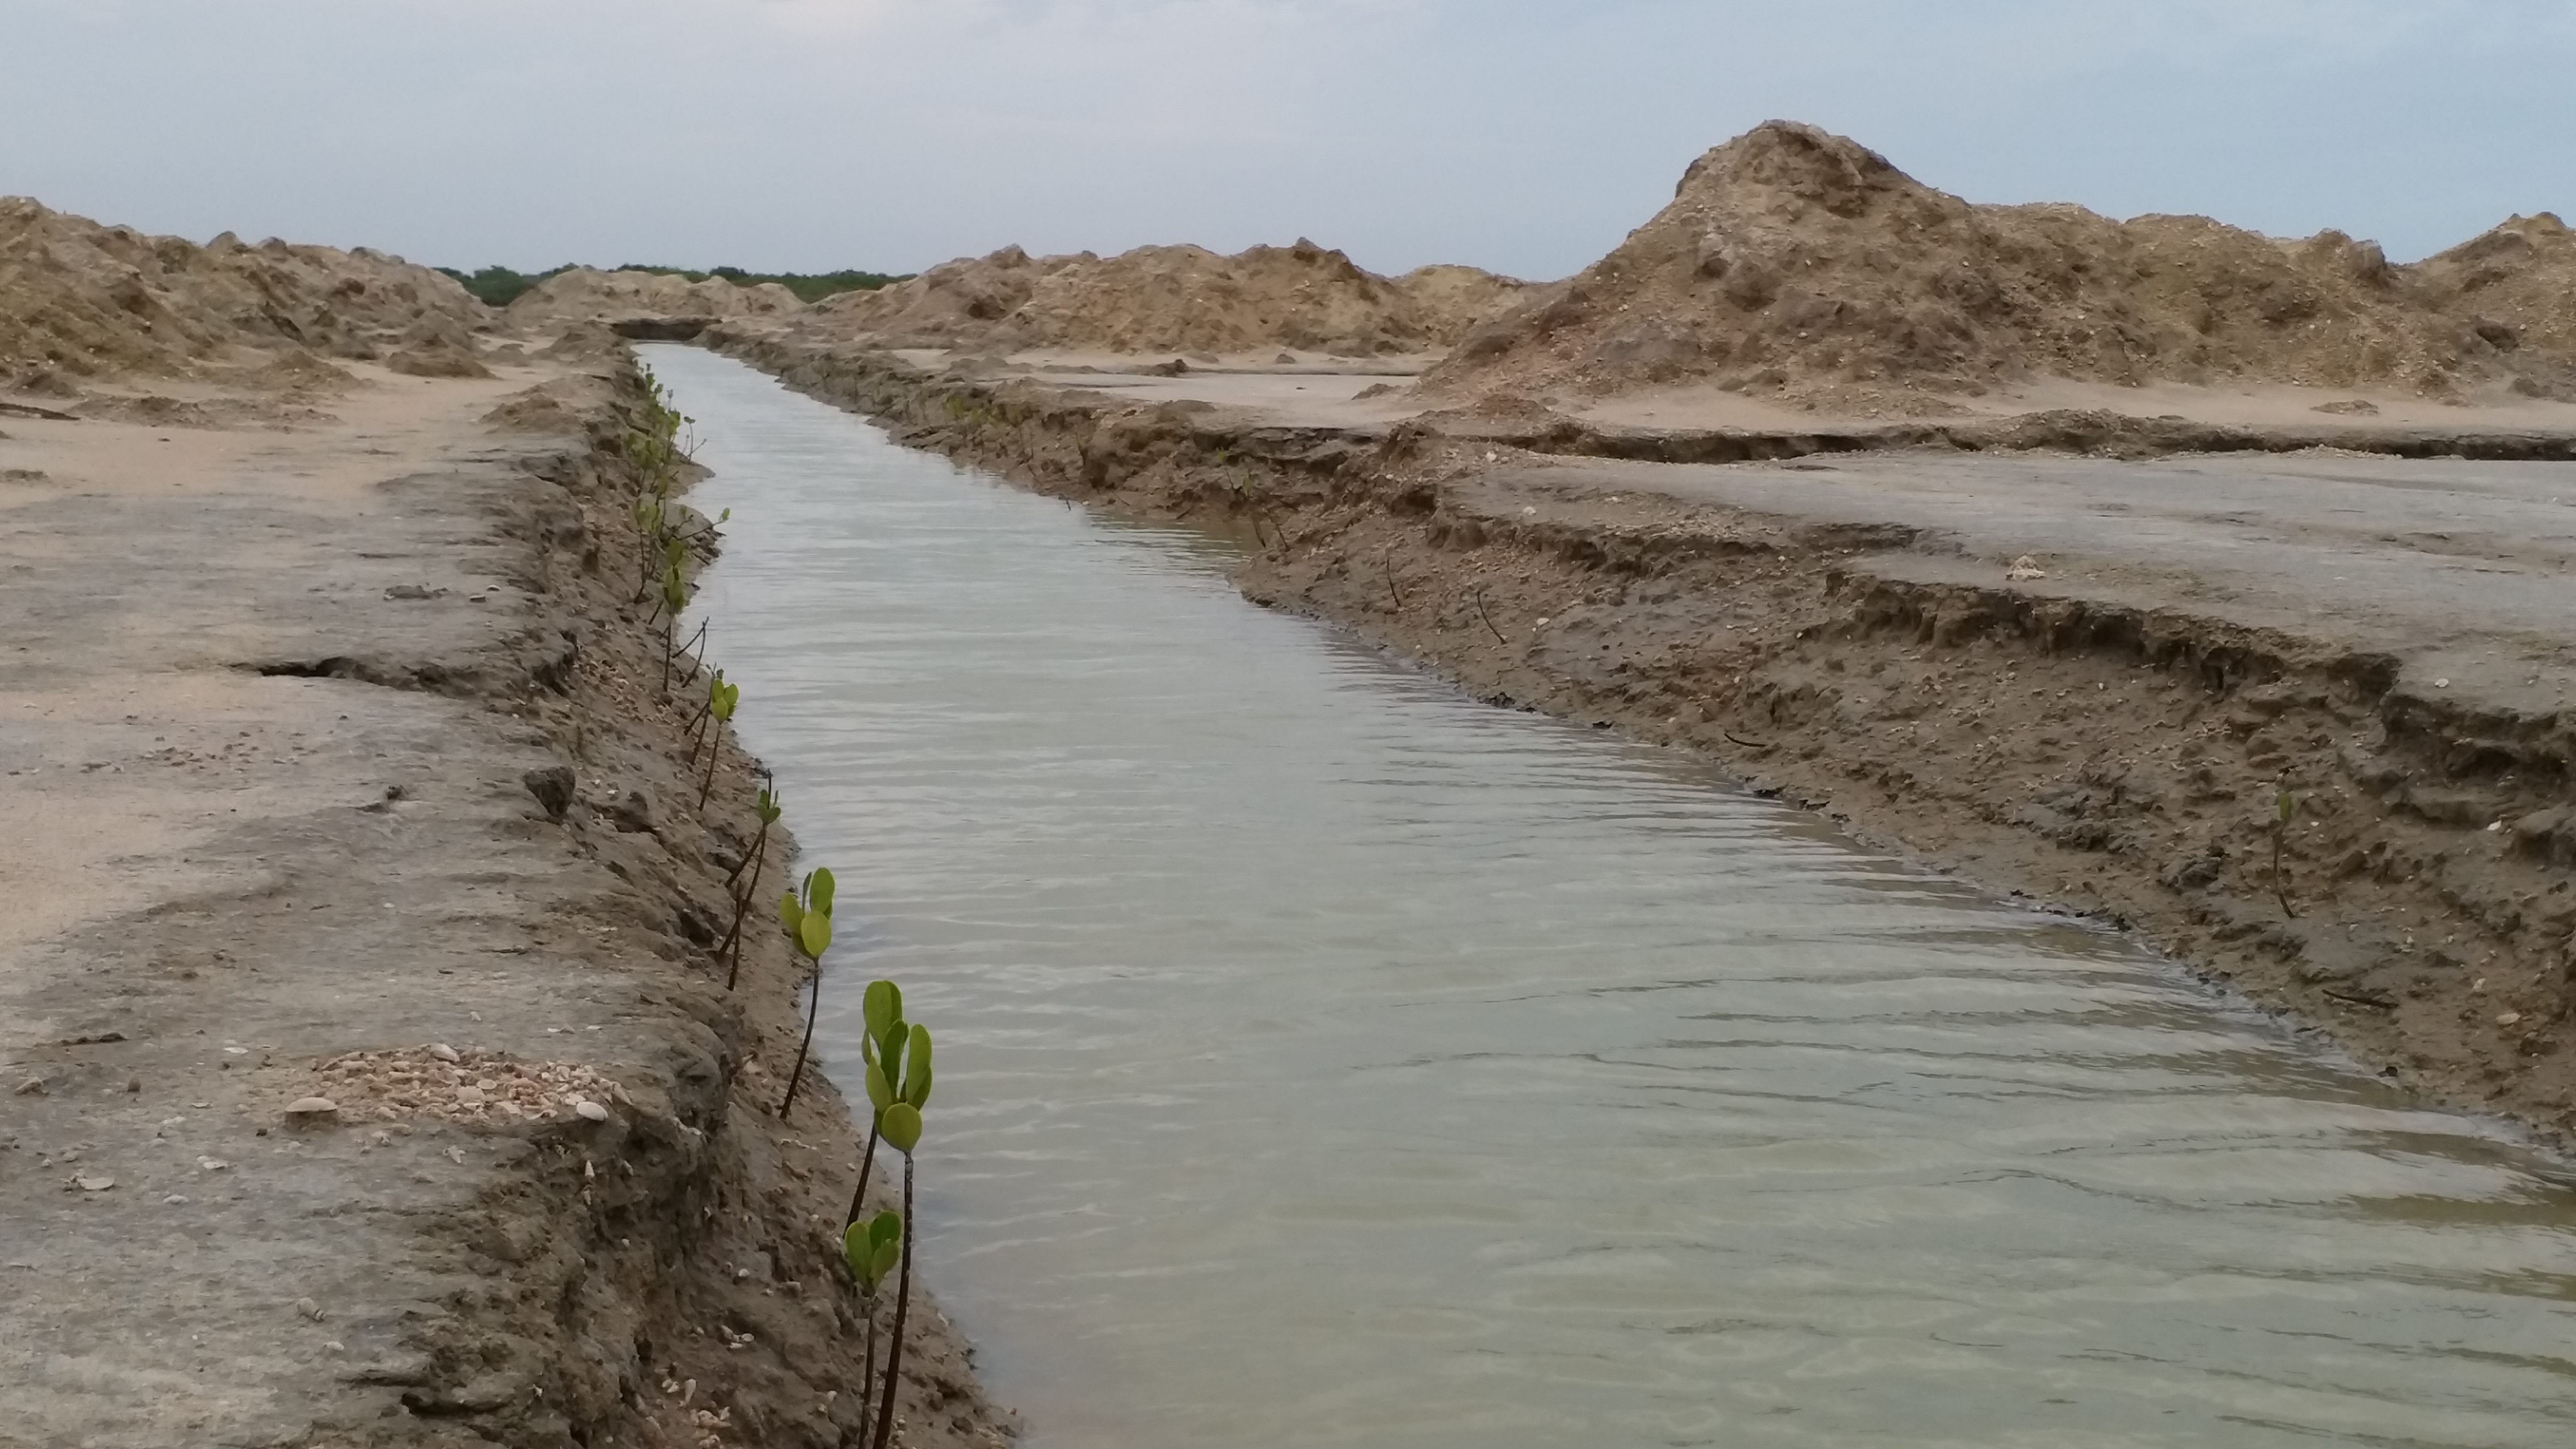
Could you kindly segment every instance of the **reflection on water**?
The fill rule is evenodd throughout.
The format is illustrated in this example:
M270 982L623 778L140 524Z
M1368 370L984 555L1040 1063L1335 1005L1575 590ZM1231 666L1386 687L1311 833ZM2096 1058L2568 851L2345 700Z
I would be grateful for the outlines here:
M1588 1445L2570 1445L2576 1437L2576 1199L2550 1162L2464 1119L2423 1110L2216 1001L2124 943L1900 867L1657 750L1475 704L1322 628L1243 604L1207 544L1181 532L1115 525L891 446L865 425L705 353L658 347L651 356L707 436L701 507L733 507L732 544L702 599L751 744L778 768L808 858L837 868L844 921L823 1028L847 1076L860 981L892 975L940 1036L941 1086L923 1151L927 1270L1042 1449Z

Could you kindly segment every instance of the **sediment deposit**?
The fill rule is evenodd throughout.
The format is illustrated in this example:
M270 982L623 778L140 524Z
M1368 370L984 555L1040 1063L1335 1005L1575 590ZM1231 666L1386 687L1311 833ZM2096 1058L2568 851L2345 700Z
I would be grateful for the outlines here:
M1998 388L2045 376L2114 384L2255 382L2463 398L2493 391L2576 399L2576 356L2569 353L2568 239L2554 216L2520 220L2418 267L2392 265L2377 246L2330 230L2302 240L2273 239L2200 217L2147 216L2119 222L2071 205L1978 206L1921 184L1866 147L1808 126L1774 121L1706 153L1681 178L1674 201L1600 261L1473 332L1424 381L1430 395L1460 399L1490 393L1605 395L1697 383L1832 411L1940 413Z
M449 276L370 250L343 251L271 239L252 246L227 233L202 246L56 212L26 198L0 198L0 389L75 397L83 380L124 374L154 379L200 378L260 389L281 366L301 378L319 372L315 358L401 361L415 353L453 351L464 335L488 323L488 310Z
M545 279L510 303L502 312L509 325L520 330L548 330L585 322L614 324L642 319L784 317L801 311L805 305L787 288L774 282L743 286L713 276L694 282L679 276L631 270L606 271L576 267Z
M1439 351L1527 290L1526 284L1467 267L1432 266L1393 279L1367 272L1341 253L1302 239L1287 247L1255 247L1229 257L1189 245L1146 247L1106 258L1087 253L1034 258L1018 247L950 262L880 290L844 294L817 304L803 321L808 335L844 340L862 338L887 347L923 347L998 354L1030 351L1201 357L1258 355L1265 362L1281 349L1355 357Z

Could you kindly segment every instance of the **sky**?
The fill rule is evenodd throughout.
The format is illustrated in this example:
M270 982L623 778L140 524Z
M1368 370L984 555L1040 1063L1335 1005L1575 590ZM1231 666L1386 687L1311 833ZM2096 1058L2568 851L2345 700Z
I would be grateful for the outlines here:
M373 246L433 265L541 268L565 262L907 271L1014 242L1040 253L1190 241L1224 250L1311 237L1380 272L1451 261L1547 280L1588 265L1663 205L1692 157L1767 118L1801 119L1858 139L1927 183L1981 202L2072 201L2112 215L2191 212L2285 236L2336 227L2410 260L2467 239L2513 213L2576 209L2576 0L2143 0L2127 5L2009 0L421 0L0 0L0 192L151 231Z

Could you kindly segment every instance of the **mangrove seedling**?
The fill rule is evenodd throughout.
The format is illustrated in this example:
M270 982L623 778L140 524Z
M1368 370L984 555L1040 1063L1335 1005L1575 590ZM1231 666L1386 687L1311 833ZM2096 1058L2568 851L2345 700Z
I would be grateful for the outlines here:
M835 881L829 869L818 869L807 874L800 890L786 893L780 903L781 921L796 951L812 965L808 1023L778 1114L783 1121L788 1115L799 1086L819 1014L819 996L822 977L820 958L831 942L831 913Z
M712 688L712 716L714 723L708 733L710 746L698 806L703 812L712 787L712 781L721 753L722 729L732 718L739 693L738 688L722 682L720 676Z
M873 1409L876 1357L877 1295L884 1279L896 1269L902 1253L903 1223L899 1214L885 1210L864 1224L854 1220L846 1225L843 1236L843 1257L858 1286L865 1326L859 1439L863 1442L868 1438L869 1416Z
M671 669L679 648L676 634L679 618L687 603L688 590L679 565L673 562L668 568L664 579L661 602L665 613L665 651L660 693L667 698L669 690Z
M2284 868L2284 852L2287 831L2297 812L2299 801L2284 781L2277 786L2271 837L2271 866L2272 882L2276 897L2287 919L2297 920L2297 913L2290 900Z
M924 1027L910 1026L907 1039L890 1055L884 1048L898 1040L890 1031L887 1043L880 1043L878 1068L868 1077L871 1099L881 1112L883 1140L904 1157L900 1272L884 1384L878 1410L874 1449L887 1449L904 1344L913 1253L915 1154L923 1127L922 1111L929 1097L932 1083L930 1035ZM909 1057L902 1069L900 1090L895 1089L895 1055Z
M773 786L760 790L755 805L761 824L752 847L728 878L727 885L734 895L734 916L719 954L728 960L727 991L737 987L741 955L742 932L751 904L757 897L760 876L770 831L783 812L780 795Z
M706 726L711 717L717 693L724 681L724 670L719 668L712 672L707 698L702 699L690 719L688 727L692 745L691 760L693 764L703 743Z
M862 1212L877 1147L882 1134L885 1105L893 1099L891 1072L899 1072L902 1053L909 1040L909 1025L904 1021L901 991L892 981L879 980L870 984L863 997L862 1051L872 1109L870 1133L863 1151L861 1167L845 1221L855 1222ZM898 1064L893 1069L884 1065L890 1059ZM880 1078L887 1089L880 1091Z

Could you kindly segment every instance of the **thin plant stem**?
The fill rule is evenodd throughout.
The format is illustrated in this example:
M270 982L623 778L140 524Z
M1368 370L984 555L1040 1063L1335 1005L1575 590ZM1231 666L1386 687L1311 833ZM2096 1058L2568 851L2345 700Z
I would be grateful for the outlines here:
M903 1206L903 1231L900 1279L873 1449L886 1449L890 1438L907 1314L913 1252L913 1161L910 1154L905 1154Z
M708 750L705 772L697 807L700 812L704 811L711 791L713 777L721 756L721 740L719 736L711 741L714 747Z
M764 854L769 830L769 822L763 818L753 849L737 867L728 875L726 883L730 888L746 869L750 870L756 883L760 861Z
M865 1196L870 1180L874 1155L880 1140L881 1114L872 1113L871 1130L863 1153L861 1169L845 1221L845 1228L857 1222L862 1212Z
M778 1115L783 1122L788 1116L801 1081L819 1013L819 1000L821 977L821 965L817 959L809 1000L808 1022L800 1048Z
M863 1342L863 1373L860 1409L859 1440L867 1441L874 1397L877 1324L877 1294L871 1291L863 1295L863 1313L865 1320L865 1332Z

